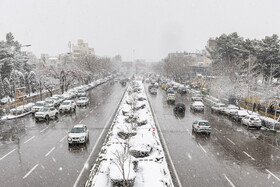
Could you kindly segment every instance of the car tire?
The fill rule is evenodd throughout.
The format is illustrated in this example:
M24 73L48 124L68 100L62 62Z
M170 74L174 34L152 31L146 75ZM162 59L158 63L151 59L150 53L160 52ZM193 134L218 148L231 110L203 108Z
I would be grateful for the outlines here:
M58 113L55 114L55 119L58 119Z

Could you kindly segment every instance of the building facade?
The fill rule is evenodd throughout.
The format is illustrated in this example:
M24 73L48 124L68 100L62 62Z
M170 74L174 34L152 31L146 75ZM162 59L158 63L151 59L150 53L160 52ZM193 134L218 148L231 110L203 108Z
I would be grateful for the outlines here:
M88 43L84 43L82 39L79 39L77 45L73 44L72 45L72 56L74 60L82 56L87 55L95 55L95 53L94 48L90 48L88 45Z

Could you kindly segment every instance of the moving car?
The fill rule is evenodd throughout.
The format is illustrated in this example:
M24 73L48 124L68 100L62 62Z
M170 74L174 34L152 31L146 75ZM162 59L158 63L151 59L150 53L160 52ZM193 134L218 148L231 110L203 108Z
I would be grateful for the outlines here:
M190 109L190 110L197 111L204 111L204 104L200 101L196 101L192 103L191 102Z
M87 106L89 103L89 99L86 97L82 97L78 98L77 102L77 106L82 107L83 106Z
M55 101L52 99L46 99L45 102L45 106L48 107L55 107Z
M185 112L185 110L186 108L184 103L177 103L173 110L173 111L177 113L184 114Z
M47 121L51 118L58 118L58 111L53 107L43 107L45 108L41 108L38 112L35 113L35 120L38 121L43 120L47 120Z
M80 97L85 97L87 95L85 90L79 89L77 92L77 96Z
M55 96L53 96L49 98L54 101L54 106L56 107L60 105L60 101L59 97Z
M182 95L187 93L186 87L182 86L180 86L177 90L178 93Z
M174 91L169 91L167 95L167 103L170 104L175 104L175 99L176 99Z
M211 126L208 121L204 120L197 120L199 121L195 121L192 125L192 128L193 132L198 133L205 133L210 134L211 132Z
M240 121L245 117L249 115L247 111L245 110L239 110L235 112L232 116L233 119L238 122L242 122Z
M38 110L44 107L45 103L45 101L39 101L35 103L32 107L31 111L34 116L35 112L36 112L40 111Z
M154 87L153 87L149 89L150 93L154 95L157 95L157 89Z
M221 103L216 103L215 105L211 107L211 112L222 113L223 113L227 106L225 104Z
M203 101L203 99L202 95L198 94L194 94L196 95L193 95L191 99L193 100L191 101Z
M261 122L261 118L260 120L259 116L255 115L247 115L249 116L245 116L241 121L241 124L245 125L249 128L250 127L257 127L255 128L260 129L262 125Z
M89 131L86 125L81 124L77 124L79 125L76 125L72 128L68 134L68 144L69 146L73 144L86 144L89 140Z
M235 112L240 108L234 105L229 105L228 107L223 110L224 114L230 117L231 116L233 116Z
M59 112L61 113L64 112L68 112L75 111L76 109L76 103L72 100L66 100L63 102L62 103L59 108Z

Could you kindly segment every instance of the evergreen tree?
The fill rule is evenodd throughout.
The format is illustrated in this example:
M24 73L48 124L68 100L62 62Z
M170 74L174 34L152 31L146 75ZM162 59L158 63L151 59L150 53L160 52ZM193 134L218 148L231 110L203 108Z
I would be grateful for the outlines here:
M32 93L36 92L38 88L38 83L36 79L36 75L32 70L29 74L29 79L28 77L29 81L29 82L31 90Z
M5 96L11 96L11 88L10 83L7 77L5 79L4 77L3 84L4 88Z
M0 99L1 99L5 96L5 92L3 83L1 77L0 80Z

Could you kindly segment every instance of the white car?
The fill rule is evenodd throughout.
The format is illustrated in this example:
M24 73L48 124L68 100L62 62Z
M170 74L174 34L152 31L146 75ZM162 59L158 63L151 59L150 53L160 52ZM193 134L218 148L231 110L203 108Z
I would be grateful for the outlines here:
M51 99L46 99L45 102L45 106L48 107L55 107L55 101Z
M192 125L192 128L193 132L197 133L201 133L206 132L204 133L210 134L211 132L211 126L208 121L204 120L197 120L199 121L195 121Z
M77 124L79 125L76 125L72 128L68 134L68 142L69 146L72 144L86 144L88 142L89 138L89 131L86 125L81 124Z
M245 125L249 128L250 127L257 127L255 128L260 129L262 125L261 118L260 120L259 116L255 115L247 115L249 116L245 116L241 121L241 124Z
M190 110L197 111L204 111L204 104L200 101L193 101L195 102L191 103L190 108Z
M72 100L66 100L62 102L59 108L59 112L61 113L64 112L68 112L75 111L76 109L76 103Z
M59 97L55 96L51 96L53 97L50 97L50 99L54 100L54 105L55 107L59 106L60 102L60 101Z
M234 115L237 110L238 112L239 107L238 107L234 105L229 105L228 107L223 110L223 113L228 116L233 116Z
M221 103L216 103L215 105L211 107L211 112L222 113L223 113L224 110L227 106L225 104Z
M169 91L167 95L167 103L169 104L172 103L170 104L175 104L175 101L176 97L174 91Z
M191 100L192 98L192 101L203 101L203 99L202 95L198 94L194 94L196 95L192 96Z
M43 120L47 120L47 121L51 118L58 118L58 111L53 107L43 107L45 108L41 108L38 112L35 113L35 120L38 121Z
M87 95L85 90L81 89L79 91L78 89L77 96L80 97L85 97Z
M82 106L87 106L89 103L89 99L86 97L82 97L78 98L77 102L77 106L81 107Z
M39 101L37 102L33 105L31 110L33 115L34 113L35 115L35 111L36 112L40 111L38 110L44 107L45 103L45 101Z

